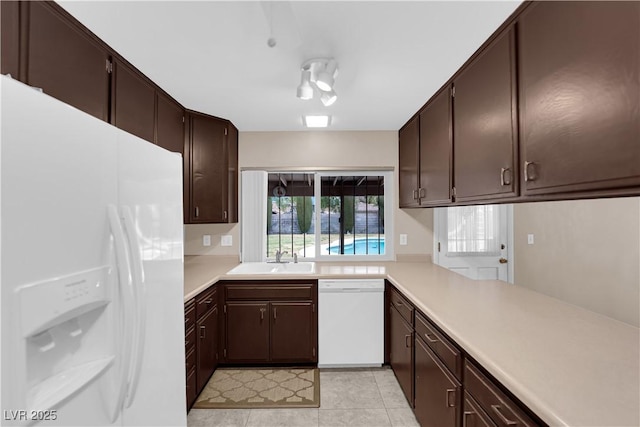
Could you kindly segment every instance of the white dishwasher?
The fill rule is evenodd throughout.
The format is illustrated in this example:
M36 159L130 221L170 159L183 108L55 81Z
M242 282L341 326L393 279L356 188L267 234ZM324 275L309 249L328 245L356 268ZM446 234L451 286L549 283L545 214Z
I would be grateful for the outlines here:
M318 280L318 287L319 297L318 304L319 313L318 328L319 367L368 367L381 366L384 361L384 279L337 279L333 280Z

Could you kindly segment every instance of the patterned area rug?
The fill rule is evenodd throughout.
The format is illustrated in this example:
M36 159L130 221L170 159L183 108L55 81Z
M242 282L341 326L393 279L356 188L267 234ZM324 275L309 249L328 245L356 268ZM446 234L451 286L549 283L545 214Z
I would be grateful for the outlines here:
M289 368L277 369L228 369L217 369L197 399L193 407L202 409L221 408L231 409L240 408L292 408L297 407L316 408L320 406L320 382L318 369L293 369Z

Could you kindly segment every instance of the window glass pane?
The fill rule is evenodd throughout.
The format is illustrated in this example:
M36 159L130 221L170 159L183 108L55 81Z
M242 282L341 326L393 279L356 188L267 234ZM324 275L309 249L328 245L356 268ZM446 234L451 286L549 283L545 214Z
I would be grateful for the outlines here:
M499 216L498 207L494 205L451 207L447 209L448 247L448 256L471 255L475 254L482 255L496 255L500 253L499 230Z
M300 257L315 257L315 220L314 209L315 205L314 194L314 174L294 173L270 173L268 177L268 194L266 206L267 222L267 258L274 258L277 250L283 253L282 259L293 257L294 252Z
M323 176L321 182L321 241L320 250L322 255L381 255L385 254L384 235L384 178L380 176Z

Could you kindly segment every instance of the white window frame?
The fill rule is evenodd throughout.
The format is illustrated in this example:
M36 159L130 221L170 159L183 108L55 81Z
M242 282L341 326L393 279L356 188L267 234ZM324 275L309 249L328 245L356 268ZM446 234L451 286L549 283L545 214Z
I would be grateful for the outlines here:
M333 170L323 169L322 171L305 169L306 170L270 169L264 171L270 174L277 173L306 173L314 175L314 195L316 202L314 217L316 225L314 233L315 257L298 257L299 261L349 262L356 261L393 261L395 257L394 241L393 236L395 192L394 173L393 169L370 170L366 169L360 170ZM320 254L321 218L321 183L322 177L331 176L358 176L380 176L384 177L384 213L385 223L384 228L385 254L356 255L342 254L324 255ZM263 234L264 238L260 239L263 247L262 253L266 253L267 234L265 221ZM273 261L276 257L270 256L265 256L263 261ZM288 254L282 259L291 260L292 254ZM241 224L241 233L244 234L244 224ZM261 214L265 209L255 213Z

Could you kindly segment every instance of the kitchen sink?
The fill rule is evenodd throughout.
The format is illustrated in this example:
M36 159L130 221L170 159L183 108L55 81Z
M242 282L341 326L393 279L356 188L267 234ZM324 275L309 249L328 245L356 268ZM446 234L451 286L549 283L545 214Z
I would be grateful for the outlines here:
M231 270L226 274L255 274L259 275L264 274L311 274L315 273L315 262L301 262L297 263L287 262L280 263L270 262L244 262Z

